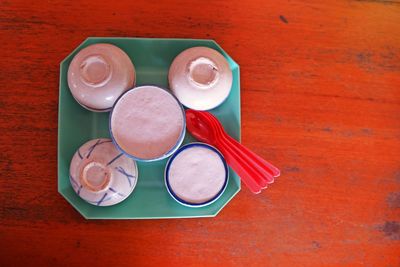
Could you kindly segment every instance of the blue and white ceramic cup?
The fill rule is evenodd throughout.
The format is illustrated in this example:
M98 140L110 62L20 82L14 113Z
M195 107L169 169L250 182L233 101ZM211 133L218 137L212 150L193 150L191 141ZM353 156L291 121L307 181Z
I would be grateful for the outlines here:
M79 197L93 205L100 206L109 206L119 203L127 198L133 191L137 183L138 175L137 163L118 151L110 139L105 139L101 138L88 141L77 150L72 159L70 165L70 181L73 188Z

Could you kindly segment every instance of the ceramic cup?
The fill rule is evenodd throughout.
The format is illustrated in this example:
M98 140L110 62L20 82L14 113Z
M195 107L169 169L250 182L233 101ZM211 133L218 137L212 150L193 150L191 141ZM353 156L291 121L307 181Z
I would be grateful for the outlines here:
M216 201L223 193L227 187L229 176L228 167L224 158L220 152L213 146L203 143L190 143L179 148L175 154L171 157L167 163L164 174L166 187L172 198L181 204L190 207L202 207L210 204Z
M99 206L109 206L119 203L128 197L134 189L137 183L138 175L137 163L118 151L110 139L95 139L89 141L84 144L77 150L72 159L70 165L70 181L75 192L84 200L91 204Z
M68 74L68 84L71 92L76 101L85 108L97 112L105 112L110 110L115 102L122 93L134 86L135 82L135 69L133 64L128 55L122 50L115 45L103 43L91 45L79 51L74 57L69 65Z
M163 159L175 152L182 142L185 135L186 119L183 107L175 97L165 89L151 85L146 85L131 89L121 96L115 104L110 115L110 134L114 142L119 149L127 155L138 161L154 161Z
M228 63L224 56L217 51L207 47L192 47L181 52L173 61L170 67L168 77L169 81L169 85L174 94L185 107L197 110L209 110L221 105L228 96L231 90L233 79L232 72Z

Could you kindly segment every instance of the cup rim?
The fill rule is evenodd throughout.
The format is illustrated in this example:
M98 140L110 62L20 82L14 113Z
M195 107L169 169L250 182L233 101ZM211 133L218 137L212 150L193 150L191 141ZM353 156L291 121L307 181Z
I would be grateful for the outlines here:
M199 142L192 142L187 144L186 144L178 149L169 159L166 165L164 172L164 179L165 185L169 194L174 200L183 205L189 207L203 207L209 205L213 203L221 197L226 189L229 181L229 169L226 161L222 154L218 149L211 145L205 143ZM215 152L219 156L223 163L225 171L225 179L224 184L218 193L213 197L209 200L199 203L192 203L184 200L177 196L172 189L169 182L169 170L171 165L173 161L179 153L187 149L196 146L204 147L211 150Z
M161 160L166 158L170 156L179 148L183 141L186 133L186 120L185 111L183 106L175 96L167 89L158 85L152 84L144 84L146 85L136 86L127 90L117 98L110 112L109 117L109 131L112 141L119 151L125 154L124 155L137 161L146 162L152 162ZM177 103L182 111L183 123L182 130L178 139L175 145L169 150L165 153L159 157L155 158L147 159L140 158L130 154L121 148L115 139L113 134L112 127L112 116L115 108L119 101L123 96L131 91L139 89L147 86L151 86L156 87L164 91L174 98Z

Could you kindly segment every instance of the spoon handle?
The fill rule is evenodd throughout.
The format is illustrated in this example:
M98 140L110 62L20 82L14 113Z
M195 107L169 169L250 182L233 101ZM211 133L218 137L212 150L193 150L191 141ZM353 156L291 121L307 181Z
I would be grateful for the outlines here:
M225 146L219 143L218 142L217 148L221 151L225 158L228 164L240 177L242 182L255 194L257 194L261 192L261 188L252 178L252 174L246 166L247 165L242 165L240 161L236 159Z
M235 155L235 157L240 159L241 164L246 164L253 172L253 179L255 179L258 184L263 188L267 188L267 185L272 183L274 182L274 178L270 172L266 171L263 167L256 163L253 159L248 153L244 153L241 149L242 145L235 140L236 141L233 141L228 138L227 139L224 135L224 139L225 145L230 147L231 153Z
M259 156L237 141L225 133L225 137L226 137L237 152L245 158L247 158L253 161L254 167L255 167L262 171L267 173L272 179L271 184L273 181L273 177L278 177L280 174L280 170L276 167Z
M271 179L273 182L273 177L269 173L265 173L262 169L254 167L254 163L246 154L242 153L236 149L234 145L232 145L230 141L226 136L226 134L223 129L215 118L211 118L210 122L214 124L216 132L219 137L219 142L224 145L226 149L230 152L231 155L235 157L238 162L244 165L244 166L248 171L248 173L252 173L252 177L262 189L267 188L268 183L271 183Z
M247 172L251 178L252 179L263 189L267 188L268 182L269 181L264 178L264 174L257 169L256 169L252 166L252 162L246 159L245 159L239 154L237 152L229 143L226 139L222 137L219 142L219 146L224 146L225 150L230 154L230 156L234 157L237 163L242 165L242 166Z
M275 177L279 177L280 173L279 169L274 166L238 142L233 138L227 134L223 127L217 118L210 113L206 113L199 114L209 118L210 122L213 123L217 131L221 138L225 140L235 151L242 159L247 161L250 165L263 174L263 178L265 178L268 183L273 183Z

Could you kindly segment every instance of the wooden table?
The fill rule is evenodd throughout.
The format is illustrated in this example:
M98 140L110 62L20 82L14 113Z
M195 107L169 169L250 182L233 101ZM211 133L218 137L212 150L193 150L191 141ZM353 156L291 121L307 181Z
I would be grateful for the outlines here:
M155 1L107 1L98 3L83 1L39 1L5 0L0 2L1 44L0 79L2 87L0 93L0 266L317 266L400 266L400 1L253 1L247 4L242 1L163 2ZM216 40L241 65L243 143L280 167L283 173L278 181L260 195L252 195L245 187L215 219L120 221L85 221L57 191L57 121L59 62L88 36L208 38Z

